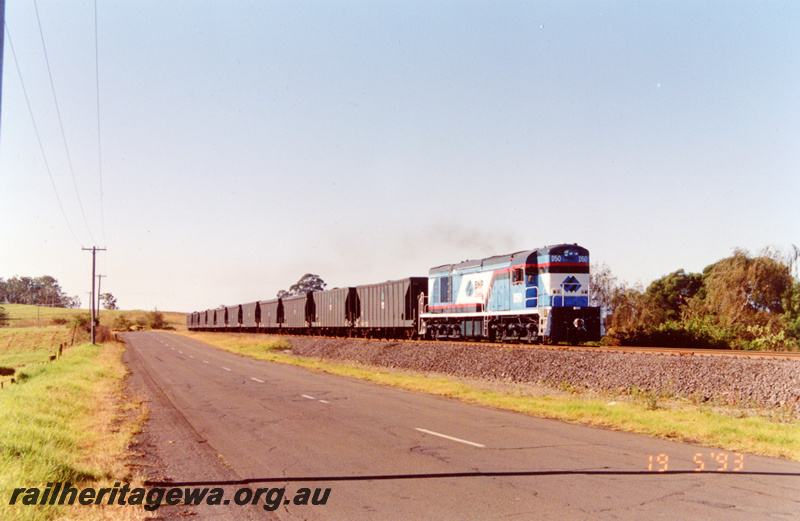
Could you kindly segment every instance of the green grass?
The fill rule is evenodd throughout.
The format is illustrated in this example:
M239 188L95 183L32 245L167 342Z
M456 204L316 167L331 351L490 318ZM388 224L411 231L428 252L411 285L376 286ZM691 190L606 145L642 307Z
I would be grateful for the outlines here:
M53 320L64 319L69 323L75 315L83 314L88 316L89 309L76 309L41 307L33 305L9 304L0 304L5 309L9 316L11 328L42 326L49 326L53 324ZM99 313L101 325L110 326L116 317L123 314L127 316L133 323L138 319L146 317L149 311L135 310L106 310L102 309ZM178 330L185 329L185 313L177 312L162 312L168 325Z
M606 428L741 452L790 459L800 462L800 424L796 420L780 422L763 416L738 417L687 403L673 403L647 396L624 400L620 398L590 398L577 394L562 396L563 392L546 393L541 395L499 391L491 388L491 384L465 383L442 375L434 376L395 370L387 368L301 357L275 351L289 346L288 341L279 337L186 332L182 334L227 350L260 359L299 366L318 371L366 380L379 384L458 399L465 402L479 404L541 417Z
M25 367L21 372L20 382L0 389L0 519L47 520L59 517L74 519L108 518L115 519L143 516L141 509L129 509L120 516L112 507L72 507L8 505L13 489L20 487L38 487L43 490L48 482L69 481L78 487L103 486L114 481L131 480L122 462L129 442L142 419L130 420L123 416L120 407L122 379L126 371L120 359L123 348L120 344L112 343L104 345L80 344L69 350L57 361ZM126 407L133 409L138 405L128 403Z
M71 342L71 331L63 328L33 328L6 328L0 329L0 367L9 368L19 371L28 366L47 362L57 351L59 344ZM0 381L5 386L12 380L13 376L0 376Z

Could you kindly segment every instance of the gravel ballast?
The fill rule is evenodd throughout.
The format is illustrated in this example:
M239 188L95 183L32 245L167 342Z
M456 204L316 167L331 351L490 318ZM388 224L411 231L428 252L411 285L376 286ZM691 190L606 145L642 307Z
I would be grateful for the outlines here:
M530 383L562 388L566 386L598 392L622 393L639 392L653 395L742 408L780 409L790 416L800 417L800 359L759 359L716 356L661 354L575 350L472 344L401 342L372 340L289 337L293 353L302 356L351 361L371 365L497 381Z

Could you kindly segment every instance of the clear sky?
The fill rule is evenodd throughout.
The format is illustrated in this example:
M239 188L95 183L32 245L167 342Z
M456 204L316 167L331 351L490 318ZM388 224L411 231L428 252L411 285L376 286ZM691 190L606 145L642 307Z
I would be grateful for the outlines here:
M270 298L308 272L319 274L332 288L427 274L431 266L565 242L581 244L624 281L645 283L680 268L695 272L743 247L755 252L770 244L787 249L800 240L800 2L789 1L378 1L97 0L97 76L94 4L84 0L6 0L6 24L0 153L0 277L51 275L88 307L92 256L81 247L106 247L97 257L103 291L112 291L123 308L189 311Z

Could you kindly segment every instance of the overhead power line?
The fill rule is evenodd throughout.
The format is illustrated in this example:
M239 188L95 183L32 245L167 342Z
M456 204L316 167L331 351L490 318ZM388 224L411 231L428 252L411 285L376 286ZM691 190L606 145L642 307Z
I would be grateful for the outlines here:
M63 217L69 231L76 243L81 244L77 238L67 216L60 198L44 149L32 109L28 95L23 79L13 44L8 24L6 21L5 26L5 32L8 38L8 42L17 70L25 99L31 118L34 129L47 172Z
M43 52L50 82L51 89L55 103L56 110L68 163L81 212L86 228L92 243L95 242L88 223L80 195L70 155L59 107L46 48L42 27L39 15L38 6L36 0L34 0L34 4L38 26L43 48Z
M103 194L102 156L101 137L100 112L100 92L99 69L98 19L97 12L97 0L94 3L95 54L96 76L96 90L97 112L98 165L98 171L100 195L101 229L104 246L106 244L104 211Z

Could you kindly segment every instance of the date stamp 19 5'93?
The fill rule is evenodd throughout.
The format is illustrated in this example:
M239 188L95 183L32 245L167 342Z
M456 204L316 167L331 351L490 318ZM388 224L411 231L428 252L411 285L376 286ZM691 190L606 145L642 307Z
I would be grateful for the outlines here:
M744 468L744 455L740 453L729 454L725 452L699 452L694 454L692 459L695 472L741 472ZM649 455L647 470L657 472L666 472L670 470L684 470L679 468L670 468L676 466L670 462L670 456L664 452L657 455Z

